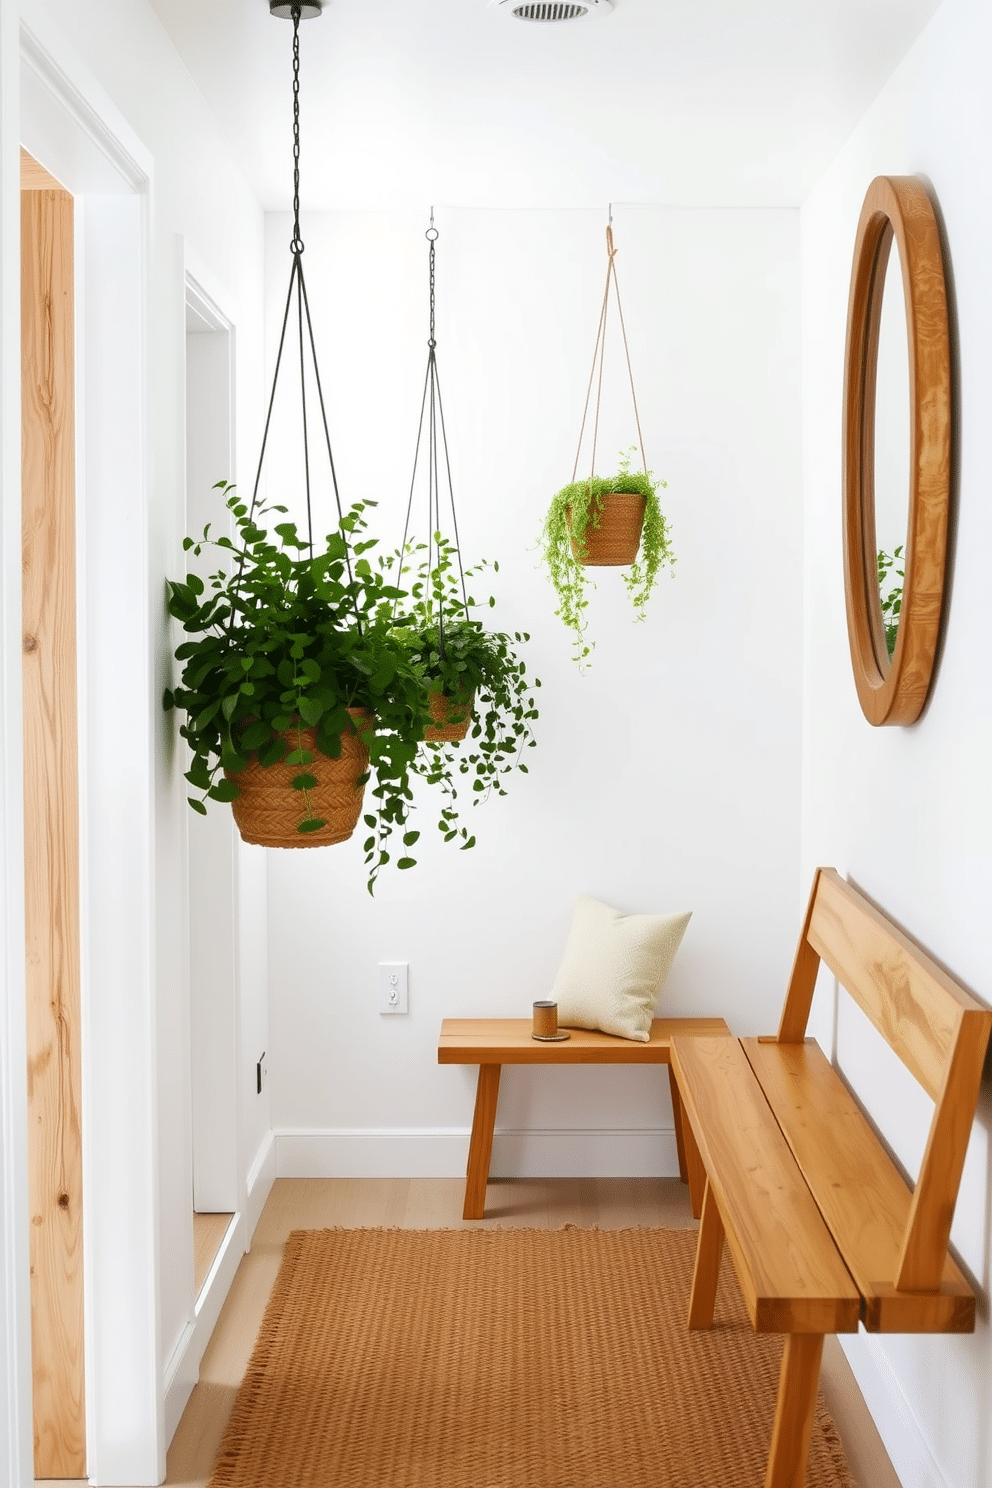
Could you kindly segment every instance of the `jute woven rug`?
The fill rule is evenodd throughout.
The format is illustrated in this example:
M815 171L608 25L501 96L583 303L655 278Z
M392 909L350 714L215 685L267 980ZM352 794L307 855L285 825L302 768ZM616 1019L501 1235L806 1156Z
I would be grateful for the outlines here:
M764 1481L781 1358L782 1340L752 1333L731 1268L724 1266L712 1331L690 1334L685 1326L695 1250L695 1232L650 1229L588 1230L569 1227L561 1230L330 1230L292 1234L211 1481L211 1488L760 1488ZM834 1426L821 1400L816 1411L807 1488L855 1488Z

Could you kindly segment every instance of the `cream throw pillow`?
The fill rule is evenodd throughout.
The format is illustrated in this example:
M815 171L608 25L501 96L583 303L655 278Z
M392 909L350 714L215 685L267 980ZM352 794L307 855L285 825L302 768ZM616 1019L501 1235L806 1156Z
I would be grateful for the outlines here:
M551 995L558 1003L558 1025L593 1029L647 1043L658 999L692 912L667 915L627 915L589 897L578 898L564 956Z

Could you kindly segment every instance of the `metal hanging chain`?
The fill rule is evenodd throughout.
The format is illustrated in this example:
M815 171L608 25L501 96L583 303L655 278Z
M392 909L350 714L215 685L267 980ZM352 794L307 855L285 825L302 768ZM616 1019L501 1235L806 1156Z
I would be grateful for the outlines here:
M293 151L294 169L293 173L294 185L293 207L294 213L294 234L290 246L295 258L304 251L300 227L300 111L299 104L300 82L299 76L300 70L299 33L300 8L294 5L293 14L293 100L294 138Z
M596 397L590 470L590 485L595 472L595 462L598 434L610 289L612 284L615 294L627 368L637 432L643 467L646 475L647 466L626 331L615 264L616 249L613 240L612 225L608 225L606 231L608 266L590 377L586 396L572 477L573 483L576 479L594 379L596 383ZM609 219L612 224L612 211Z
M400 553L401 566L405 554L410 528L417 473L424 434L425 418L427 423L428 595L430 591L430 576L435 564L435 533L441 533L441 474L439 455L442 451L449 498L454 551L457 560L463 608L467 618L468 611L467 589L461 555L452 479L436 353L436 260L435 245L439 235L435 226L432 208L429 228L425 234L429 247L429 327L428 356L409 495ZM444 615L442 606L438 611L439 651L444 655Z
M292 263L273 380L252 496L249 520L254 516L289 322L295 292L298 337L308 539L309 553L313 557L313 534L309 437L306 384L306 349L308 345L320 410L338 519L342 520L344 515L331 446L328 421L319 369L302 259L304 250L300 222L300 54L299 41L300 5L294 3L291 13L293 24L293 234L290 244ZM350 548L346 544L345 561L350 585L353 580ZM363 631L361 617L356 610L356 618L359 634ZM239 573L244 566L241 558Z

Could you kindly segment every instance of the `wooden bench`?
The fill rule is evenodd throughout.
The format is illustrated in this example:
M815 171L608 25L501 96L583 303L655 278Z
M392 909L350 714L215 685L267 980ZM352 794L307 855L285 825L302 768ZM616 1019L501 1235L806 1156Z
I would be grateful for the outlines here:
M671 1063L687 1118L686 1143L697 1150L706 1181L693 1200L701 1218L688 1327L707 1328L712 1321L720 1257L725 1237L754 1330L786 1335L765 1488L800 1488L804 1480L824 1335L865 1327L868 1331L967 1332L974 1330L975 1295L947 1251L951 1222L975 1110L992 1016L877 909L830 868L817 871L777 1036L757 1039L673 1039ZM839 1075L805 1032L820 960L851 994L934 1102L934 1114L917 1181L911 1189Z
M654 1019L648 1043L581 1029L570 1030L570 1039L556 1043L543 1043L531 1038L532 1022L528 1019L450 1019L443 1020L438 1048L438 1063L479 1065L479 1075L469 1151L463 1218L483 1219L502 1066L506 1064L553 1064L564 1065L609 1064L669 1064L673 1034L714 1036L730 1034L727 1024L721 1018ZM669 1072L680 1170L684 1182L689 1177L677 1085ZM687 1161L699 1160L691 1148Z

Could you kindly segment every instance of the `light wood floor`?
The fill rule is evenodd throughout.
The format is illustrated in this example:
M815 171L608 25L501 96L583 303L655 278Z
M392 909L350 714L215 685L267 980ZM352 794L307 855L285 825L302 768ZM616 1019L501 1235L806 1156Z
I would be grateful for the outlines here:
M194 1269L195 1291L198 1296L207 1277L234 1216L228 1213L194 1213L193 1218L194 1244Z
M283 1180L276 1181L256 1231L251 1252L242 1262L202 1363L200 1380L187 1407L168 1454L168 1488L205 1488L280 1262L284 1240L292 1229L329 1227L480 1228L523 1225L556 1229L567 1223L608 1228L633 1226L694 1227L686 1188L676 1180L561 1179L494 1182L488 1187L486 1220L465 1222L461 1218L464 1189L463 1180ZM821 1386L844 1443L849 1465L861 1488L901 1488L836 1339L826 1339ZM38 1488L72 1488L49 1481Z

